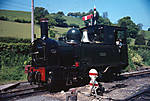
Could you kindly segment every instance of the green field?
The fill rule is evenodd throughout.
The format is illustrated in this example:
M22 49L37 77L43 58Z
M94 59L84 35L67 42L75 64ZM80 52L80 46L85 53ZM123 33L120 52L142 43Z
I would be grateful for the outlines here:
M145 39L146 39L150 40L150 31L145 31L144 35L145 33Z
M4 16L8 18L10 20L8 21L4 21L0 20L0 37L6 37L17 38L30 39L31 37L31 24L29 23L24 23L10 22L13 21L16 19L23 19L29 21L31 20L31 12L18 11L8 10L0 10L0 16ZM82 19L78 18L71 17L67 16L63 16L64 19L66 19L66 23L69 25L72 24L76 24L80 26L81 27L85 26L84 25L84 21L83 23ZM58 34L56 34L56 38L57 38L62 35L59 34L63 34L67 32L70 28L63 28L59 27L50 28L53 30ZM39 25L35 25L35 33L38 38L40 37L40 29Z
M29 39L31 38L30 34L31 36L31 24L24 24L15 22L3 21L0 20L0 37L7 37L18 38ZM36 32L38 36L40 32L40 30L39 25L38 27L36 24L35 29L35 34Z
M0 10L0 16L4 16L8 18L10 21L14 21L16 19L22 19L30 21L31 19L31 12L18 11L8 10Z
M80 26L81 27L85 26L84 25L84 20L83 22L81 18L76 18L68 16L63 16L64 19L66 19L66 23L69 25L72 24L76 24Z
M18 11L8 10L0 10L0 16L4 16L8 18L10 21L14 21L16 19L23 19L29 21L31 20L31 12ZM84 26L84 23L81 18L76 18L68 16L63 16L64 19L66 19L66 23L69 25L72 24L76 24L80 26L80 27Z
M31 37L31 24L20 23L14 22L4 21L0 20L0 37L8 37L20 39L20 38L25 39L30 39ZM57 32L58 34L56 36L58 39L59 35L60 34L66 33L69 29L70 28L53 27L55 28L50 28L53 30ZM38 39L40 36L40 27L39 25L35 25L35 33Z

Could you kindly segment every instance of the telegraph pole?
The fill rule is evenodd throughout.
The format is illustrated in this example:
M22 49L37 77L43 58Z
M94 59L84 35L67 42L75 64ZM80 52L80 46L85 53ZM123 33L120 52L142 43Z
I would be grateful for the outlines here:
M34 40L34 0L32 0L31 3L32 8L31 17L31 44Z

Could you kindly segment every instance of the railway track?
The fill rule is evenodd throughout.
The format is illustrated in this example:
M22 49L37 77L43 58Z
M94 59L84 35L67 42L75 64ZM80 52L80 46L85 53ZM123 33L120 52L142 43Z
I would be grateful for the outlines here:
M2 101L5 100L3 101L8 100L12 98L24 96L28 96L39 92L43 92L46 91L44 88L40 87L33 87L29 86L31 87L27 87L25 88L19 87L15 89L10 90L3 92L0 93L0 98Z
M36 87L32 87L34 86L29 85L29 83L25 82L20 82L20 84L17 88L8 90L3 92L0 92L0 101L11 100L9 99L15 98L28 97L34 94L39 94L39 92L44 92L48 90L42 88ZM146 74L150 74L150 69L145 69L147 70L142 70L134 72L127 73L123 73L120 75L127 77L137 76ZM130 97L123 101L131 101L131 98L132 99L136 99L140 96L145 96L143 97L144 99L145 97L147 95L149 95L150 96L150 92L150 88L149 87L149 92L144 90L143 92L143 90L136 94ZM149 100L145 100L147 101L150 101L150 99L150 97L146 97L147 99L148 98ZM137 100L132 100L132 101L136 101Z
M125 99L124 101L150 101L150 86L149 88L142 90L135 94Z
M129 77L134 76L142 75L146 74L150 74L150 69L144 69L146 70L142 70L133 72L126 72L121 74L121 76Z

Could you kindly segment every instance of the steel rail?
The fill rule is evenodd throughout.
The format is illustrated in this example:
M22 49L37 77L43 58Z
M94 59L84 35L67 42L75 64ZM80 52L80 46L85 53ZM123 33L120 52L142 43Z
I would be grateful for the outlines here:
M146 69L148 70L143 70L132 72L126 72L121 74L121 76L129 77L130 76L136 76L145 74L149 74L150 73L150 69Z

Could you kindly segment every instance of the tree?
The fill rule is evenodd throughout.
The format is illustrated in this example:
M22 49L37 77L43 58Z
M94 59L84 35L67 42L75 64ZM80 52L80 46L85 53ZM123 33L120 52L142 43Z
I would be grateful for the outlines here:
M125 17L124 17L118 20L118 25L121 27L127 27L127 36L133 38L135 38L138 33L139 29L137 25L131 20L131 17L127 16Z
M56 32L52 30L49 30L50 36L51 38L55 38Z
M56 13L62 16L64 16L64 15L63 11L59 11Z
M150 46L150 40L148 40L147 45Z
M70 12L66 15L68 16L72 16L72 13Z
M67 22L66 24L66 19L64 19L61 15L57 14L54 16L55 21L57 22L56 26L63 27L68 27Z
M48 18L48 25L49 27L57 25L57 23L53 17L54 16L48 15L45 17Z
M79 25L73 23L68 26L71 27L79 28Z
M40 23L40 18L42 18L49 14L48 12L45 8L41 7L35 7L34 12L35 19L39 22L37 23Z
M135 39L135 45L145 45L146 42L143 34L139 34L141 35L137 35Z
M140 31L141 30L142 30L143 25L144 24L141 23L137 24L137 25Z
M148 31L150 31L150 28L148 28Z

